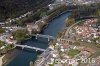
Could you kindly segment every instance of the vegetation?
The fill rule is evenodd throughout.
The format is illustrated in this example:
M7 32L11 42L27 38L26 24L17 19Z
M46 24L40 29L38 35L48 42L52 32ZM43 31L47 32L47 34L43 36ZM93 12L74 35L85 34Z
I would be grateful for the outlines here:
M100 26L100 19L98 17L98 20L96 24L97 28L98 27Z
M0 56L1 56L6 53L14 47L10 44L6 45L8 46L4 46L6 47L0 50Z
M0 34L4 33L5 31L5 29L1 28L0 28Z
M2 41L0 41L0 46L1 48L4 44L4 42Z
M97 9L95 13L95 15L99 16L100 18L100 9Z
M32 61L30 61L30 66L34 66Z
M39 20L41 18L47 15L48 7L46 7L44 8L38 9L38 10L30 15L27 16L21 19L16 21L16 24L22 26L23 26L27 23Z
M80 53L80 51L76 49L70 49L68 53L68 55L72 58L76 55Z
M75 23L75 19L70 17L69 17L67 21L65 21L66 25L66 26L70 26Z
M90 16L99 17L100 19L100 4L99 6L100 3L96 3L98 4L85 5L77 5L77 8L74 10L73 11L70 16L69 16L67 21L65 22L67 27L68 26L69 26L73 24L74 22L75 24L75 21L80 19L82 17L86 16ZM99 22L98 21L98 23L99 23Z
M100 37L92 39L92 41L94 44L98 44L97 41L100 42Z
M19 15L27 12L33 10L33 11L37 10L37 9L42 7L46 5L52 1L53 0L45 0L47 1L43 0L1 0L0 3L0 20L4 20L8 18L11 18L19 16ZM41 5L40 6L40 4L41 4Z
M28 39L28 32L27 31L23 29L24 30L21 29L19 30L18 30L14 32L13 31L13 35L16 41L17 40L19 42L20 42L26 39L27 37Z
M58 38L62 36L63 35L62 32L58 32L57 36Z
M79 46L80 45L80 41L77 41L72 44L77 45Z
M77 6L77 10L75 10L71 16L71 17L75 18L79 18L83 16L100 16L100 4L99 6L100 3L96 3L96 4L87 5L83 5Z
M57 16L68 9L67 8L65 5L62 5L58 7L49 12L49 10L47 13L48 17L47 21L49 21L53 19L53 18Z
M5 48L7 51L13 48L14 47L10 44L8 44Z
M49 64L49 66L54 66L54 64Z

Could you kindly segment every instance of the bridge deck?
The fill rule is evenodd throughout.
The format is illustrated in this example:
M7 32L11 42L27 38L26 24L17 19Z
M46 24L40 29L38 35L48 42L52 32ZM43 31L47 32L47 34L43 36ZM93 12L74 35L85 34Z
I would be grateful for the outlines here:
M53 36L48 35L36 34L31 35L33 36L46 38L55 39L55 37Z
M14 45L17 47L28 48L33 49L39 51L37 50L42 51L43 51L44 53L45 49L34 47L33 47L26 45Z

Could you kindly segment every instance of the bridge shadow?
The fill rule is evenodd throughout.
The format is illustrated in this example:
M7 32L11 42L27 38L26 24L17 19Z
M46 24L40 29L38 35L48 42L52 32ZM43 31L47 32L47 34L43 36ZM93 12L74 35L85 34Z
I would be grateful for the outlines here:
M39 37L36 39L33 35L31 38L20 43L23 45L26 45L28 41L30 42L31 41L33 43L39 43L44 44L48 44L49 40L48 42L48 39ZM51 42L53 39L50 39Z
M38 43L48 43L47 39L41 38L37 38L39 39L31 39L34 40L37 42L38 40Z
M30 38L32 39L26 40L23 42L21 42L22 45L26 45L28 41L29 43L31 41L33 43L38 43L47 44L48 42L48 40L44 38L40 38L36 39L34 37Z
M36 38L32 39L41 43L47 43L51 41L54 39L50 39L50 41L47 40L49 39L45 38L38 37L38 39L34 39Z
M26 42L29 41L38 42L36 41L41 42L46 42L44 43L48 42L48 40L44 38L39 37L36 39L33 35L30 39L26 40ZM25 42L24 41L24 43L25 43Z
M35 37L32 37L32 38L23 42L21 42L21 45L26 45L35 47L45 49L48 47L48 40L44 38L41 38L35 39ZM22 49L22 47L16 47L16 49L20 50L31 53L35 53L41 54L42 52L43 51L38 51L36 52L36 50L34 50L27 48Z
M36 53L36 50L28 49L26 48L22 49L21 47L17 47L15 48L23 52L24 50L24 52L33 53L41 54L43 52L41 51L37 51Z

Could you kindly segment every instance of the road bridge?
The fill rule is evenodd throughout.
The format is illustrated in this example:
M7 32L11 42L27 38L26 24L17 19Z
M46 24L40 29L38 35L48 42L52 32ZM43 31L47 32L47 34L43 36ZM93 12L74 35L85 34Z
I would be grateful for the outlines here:
M52 39L55 39L55 37L53 36L40 34L33 34L31 35L36 37L37 40L38 37L47 38L49 42L51 38Z
M22 49L27 48L32 49L37 51L41 51L44 52L45 50L45 49L34 47L26 45L20 45L16 44L13 46L17 47L21 47Z
M37 40L39 38L37 37L47 38L49 42L51 38L52 39L57 39L57 41L65 41L69 42L73 40L69 39L71 40L64 38L66 39L62 38L57 38L53 36L40 34L35 34L31 35L36 37Z
M46 51L45 51L40 55L38 60L35 61L35 65L33 66L43 66L50 57L52 55L50 53L51 49L49 48L47 48Z

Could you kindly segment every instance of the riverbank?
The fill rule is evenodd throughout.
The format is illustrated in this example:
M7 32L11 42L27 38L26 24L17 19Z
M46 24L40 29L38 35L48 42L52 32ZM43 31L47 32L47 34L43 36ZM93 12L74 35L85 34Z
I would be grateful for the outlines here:
M3 64L3 58L6 56L4 55L0 57L0 66L4 65Z
M63 22L62 23L61 22L58 22L59 21L65 20L65 17L67 17L67 14L64 16L64 18L63 17L60 17L62 19L57 21L58 23L56 24L56 22L54 23L54 25L52 26L52 29L54 26L55 30L51 31L51 32L53 32L54 35L55 35L55 33L57 33L59 30L58 30L59 28L58 28L60 26L63 25ZM14 55L14 54L16 55L17 54L16 52L13 52L11 51L12 53L10 53L10 54L8 53L10 57L8 58L5 57L6 58L5 60L7 61L8 60L8 62L7 63L9 63L11 61L11 59L8 59L12 57L14 57L12 55ZM57 25L56 27L54 25ZM50 22L51 23L53 20ZM55 19L55 21L57 20ZM46 34L48 34L47 32ZM11 56L10 54L12 54ZM49 26L47 27L48 28ZM33 57L33 55L32 56ZM63 13L64 14L64 13ZM57 24L58 24L58 25ZM58 27L57 26L58 26ZM50 29L51 29L51 28ZM48 30L47 31L48 31ZM35 45L34 45L35 46ZM14 53L14 54L13 53ZM16 53L16 54L15 54ZM6 55L7 56L7 55ZM18 63L18 62L17 62ZM8 64L7 65L8 65Z
M62 38L64 33L65 33L66 29L65 31L65 27L67 26L63 25L60 30L60 32L59 30L55 36L55 37L59 38L57 37ZM33 66L37 66L37 64L39 64L43 58L43 57L40 56L45 54L43 52L38 58L37 56L37 60L34 62L33 60ZM55 39L53 40L48 43L50 48L51 46L53 49L52 45L53 47L53 43L54 45L57 40ZM64 12L57 16L61 17L59 16L61 15L69 12L65 11ZM66 18L62 21L63 22L65 22ZM68 19L68 16L67 17ZM55 18L56 18L56 17L55 16ZM64 24L65 24L66 23L64 23ZM31 62L31 61L30 60L30 62Z
M69 10L68 10L66 5L62 5L58 7L52 10L51 10L49 14L46 14L48 15L36 21L34 25L35 27L33 27L32 31L34 31L34 33L39 33L43 30L45 26L47 26L49 22L53 20L55 18L67 12L69 12ZM36 27L37 25L39 27ZM47 11L47 13L48 13L48 12ZM31 33L31 32L30 31L30 33Z
M20 50L13 49L11 50L6 54L4 56L2 59L2 63L3 61L2 66L5 66L15 58L19 53L16 53Z

